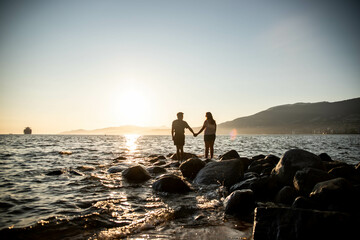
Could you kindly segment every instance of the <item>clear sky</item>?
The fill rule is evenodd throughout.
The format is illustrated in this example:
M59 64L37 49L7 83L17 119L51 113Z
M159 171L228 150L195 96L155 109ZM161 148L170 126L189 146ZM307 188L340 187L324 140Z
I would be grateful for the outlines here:
M125 125L154 126L170 126L179 110L185 113L184 119L192 126L200 126L205 118L205 112L211 111L218 123L253 114L276 105L301 102L336 101L360 96L360 9L356 1L276 1L262 0L214 1L128 0L93 0L31 1L3 0L0 4L0 133L21 133L25 126L32 126L34 133L55 133L76 129L92 129Z

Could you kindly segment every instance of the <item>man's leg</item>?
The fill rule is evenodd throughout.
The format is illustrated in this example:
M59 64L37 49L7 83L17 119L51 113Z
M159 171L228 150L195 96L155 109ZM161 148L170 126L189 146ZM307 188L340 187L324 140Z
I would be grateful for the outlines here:
M180 146L180 162L182 162L184 157L184 155L183 146Z
M177 155L177 159L179 162L181 157L180 150L180 146L176 145L176 155L177 153L176 157Z

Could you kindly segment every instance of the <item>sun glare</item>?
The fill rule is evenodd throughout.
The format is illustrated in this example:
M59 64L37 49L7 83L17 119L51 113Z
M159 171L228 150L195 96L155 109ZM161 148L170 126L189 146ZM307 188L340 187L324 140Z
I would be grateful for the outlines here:
M113 108L112 106L112 111L114 112L116 120L122 125L144 125L146 119L149 115L150 111L150 100L141 90L133 89L130 89L119 92L112 102Z
M126 134L128 135L124 135L126 139L126 145L129 151L130 152L134 152L136 150L137 146L137 141L140 136L141 135L133 134Z

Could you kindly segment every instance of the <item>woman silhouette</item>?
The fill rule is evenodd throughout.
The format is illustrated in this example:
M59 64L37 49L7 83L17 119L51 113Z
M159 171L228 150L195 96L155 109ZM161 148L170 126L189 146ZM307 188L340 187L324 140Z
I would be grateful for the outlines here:
M205 130L204 134L205 150L205 158L208 158L209 152L210 150L210 156L211 160L213 158L214 148L214 144L216 136L216 123L211 113L207 111L206 115L206 119L201 129L200 130L195 136L199 135L203 130Z

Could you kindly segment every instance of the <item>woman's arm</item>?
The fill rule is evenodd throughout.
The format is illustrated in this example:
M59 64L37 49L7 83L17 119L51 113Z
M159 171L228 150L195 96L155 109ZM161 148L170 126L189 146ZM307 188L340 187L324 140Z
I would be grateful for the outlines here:
M206 127L205 125L206 123L206 121L205 121L202 127L196 135L195 133L196 136L200 134Z

